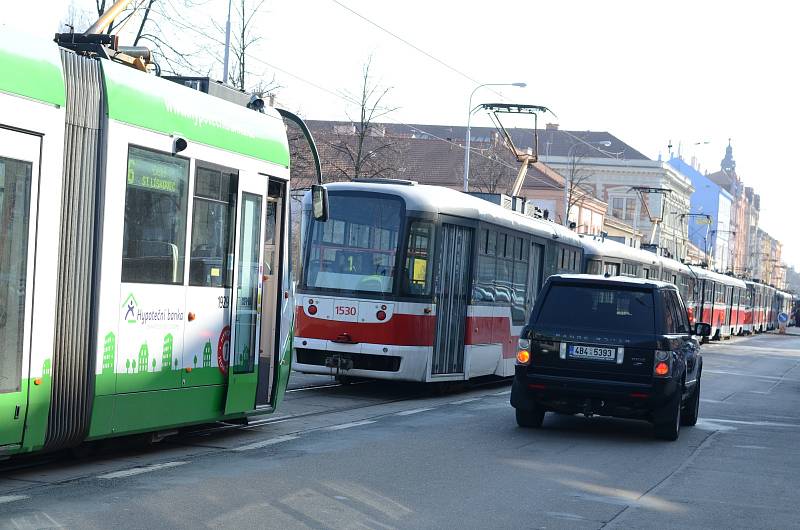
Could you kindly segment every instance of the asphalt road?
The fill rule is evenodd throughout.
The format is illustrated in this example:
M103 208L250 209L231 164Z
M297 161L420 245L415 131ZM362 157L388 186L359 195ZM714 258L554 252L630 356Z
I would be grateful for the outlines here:
M647 423L609 419L548 415L542 430L517 429L505 382L442 396L433 395L416 386L361 384L291 392L277 417L247 427L198 431L144 450L129 447L121 440L116 448L82 460L60 460L20 470L8 470L0 482L0 528L221 528L800 528L800 336L763 335L706 346L700 421L695 428L684 428L677 442L655 441Z

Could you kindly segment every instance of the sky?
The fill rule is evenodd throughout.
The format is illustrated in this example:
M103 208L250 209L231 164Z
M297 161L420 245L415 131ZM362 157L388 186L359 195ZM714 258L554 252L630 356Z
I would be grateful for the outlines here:
M341 95L358 91L362 67L371 56L374 83L389 90L385 102L396 110L385 118L391 122L466 125L469 94L480 83L527 82L527 88L479 88L472 103L506 101L544 105L556 113L543 121L555 121L565 130L607 130L651 158L668 157L670 142L687 160L696 155L702 170L717 171L730 137L739 176L761 195L761 227L784 243L784 261L800 269L798 202L800 186L792 159L798 155L798 138L800 80L797 57L800 35L796 28L800 7L793 2L766 0L760 2L675 0L669 2L561 0L557 2L498 0L486 2L452 0L388 2L361 0L266 0L255 20L254 33L260 37L250 61L250 78L275 76L280 104L310 119L347 119L355 110ZM221 34L213 25L225 25L226 0L162 0L178 6L193 1L178 25L161 24L177 47L197 54L198 69L220 79ZM91 13L93 0L45 0L37 2L35 19L28 3L6 1L0 9L0 19L9 25L50 38L71 5ZM477 115L472 124L490 126L488 118ZM128 24L120 36L123 43L135 24Z

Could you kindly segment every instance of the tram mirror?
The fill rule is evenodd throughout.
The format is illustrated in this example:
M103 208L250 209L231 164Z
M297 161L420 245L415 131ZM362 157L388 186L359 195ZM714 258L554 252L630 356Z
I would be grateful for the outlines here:
M706 337L711 336L711 325L707 323L699 322L694 325L695 336Z
M328 193L326 188L322 185L312 185L311 191L312 197L312 209L313 217L316 221L323 222L327 221L328 217Z

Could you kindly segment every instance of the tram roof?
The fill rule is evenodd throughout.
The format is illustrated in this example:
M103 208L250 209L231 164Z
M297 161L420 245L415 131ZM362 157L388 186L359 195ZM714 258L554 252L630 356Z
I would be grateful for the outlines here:
M642 264L658 265L662 263L662 258L654 253L625 245L616 241L605 239L596 239L592 237L584 237L582 242L587 256L595 255L617 259L627 260Z
M395 195L403 199L409 211L429 212L482 221L560 241L578 246L582 245L582 238L567 228L550 221L533 218L473 196L449 188L411 183L407 180L400 183L393 183L389 181L373 182L340 182L326 185L330 191L343 191L347 190L388 194Z
M58 46L45 39L36 39L29 35L4 27L0 33L0 91L17 95L58 106L64 106L66 98Z
M104 77L106 86L109 118L132 125L171 135L183 136L188 140L274 163L285 167L289 167L289 151L285 125L276 110L268 107L261 113L162 78L146 74L132 68L109 61L102 61Z

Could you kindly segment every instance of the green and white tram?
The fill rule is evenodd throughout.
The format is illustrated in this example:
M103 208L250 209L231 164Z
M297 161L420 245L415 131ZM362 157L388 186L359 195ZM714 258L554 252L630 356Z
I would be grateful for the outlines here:
M75 446L84 441L134 433L169 432L180 426L236 418L274 410L284 394L290 370L293 314L285 201L289 190L289 152L285 125L279 112L269 108L259 112L108 60L94 59L5 31L0 40L0 456Z

